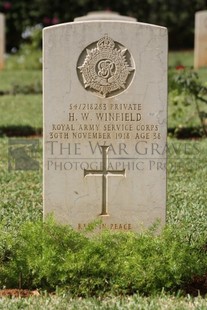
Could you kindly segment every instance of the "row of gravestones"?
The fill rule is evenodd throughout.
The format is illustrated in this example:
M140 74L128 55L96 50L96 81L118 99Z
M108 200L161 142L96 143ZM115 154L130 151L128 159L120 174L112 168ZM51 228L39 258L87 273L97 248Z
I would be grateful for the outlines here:
M58 222L69 224L79 231L95 220L99 220L99 229L106 228L113 230L139 231L144 227L149 227L157 220L164 225L166 209L166 146L167 124L167 28L137 22L135 19L114 14L99 14L95 13L77 19L73 22L45 28L43 33L44 121L44 217L52 213Z
M204 66L207 66L207 11L200 11L195 14L195 43L194 64L194 68L197 69ZM5 19L3 14L0 14L0 69L2 69L4 65L4 60L5 40L5 30L4 21ZM95 13L97 14L89 14L85 18L85 20L100 19L110 19L112 15L108 14L110 13L105 14L101 13L99 14ZM113 14L113 18L114 20L119 19L119 15L117 14ZM77 21L82 19L78 18L74 20Z
M207 66L207 11L200 11L195 14L195 44L194 49L195 47L194 54L194 68L196 69Z

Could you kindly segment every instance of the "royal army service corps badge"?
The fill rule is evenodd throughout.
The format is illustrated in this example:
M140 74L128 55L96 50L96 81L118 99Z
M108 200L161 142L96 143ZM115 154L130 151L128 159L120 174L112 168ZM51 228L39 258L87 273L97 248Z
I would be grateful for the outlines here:
M124 46L119 43L114 41L106 34L103 38L87 47L81 54L78 61L77 68L79 79L84 88L88 90L94 94L100 97L111 97L116 95L120 93L126 89L130 84L133 78L135 70L134 62L132 57L128 50Z

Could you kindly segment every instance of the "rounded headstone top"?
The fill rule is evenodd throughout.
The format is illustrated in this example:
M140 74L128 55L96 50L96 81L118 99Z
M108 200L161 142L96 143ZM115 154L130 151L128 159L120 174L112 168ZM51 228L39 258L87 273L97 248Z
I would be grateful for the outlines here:
M194 14L199 15L203 15L201 14L206 15L207 14L207 10L200 10L202 11L198 11Z
M137 22L137 19L133 17L126 16L120 15L120 14L116 12L104 11L95 11L93 12L89 12L87 15L75 18L74 20L75 22L79 21L83 21L100 20L111 20L135 22Z

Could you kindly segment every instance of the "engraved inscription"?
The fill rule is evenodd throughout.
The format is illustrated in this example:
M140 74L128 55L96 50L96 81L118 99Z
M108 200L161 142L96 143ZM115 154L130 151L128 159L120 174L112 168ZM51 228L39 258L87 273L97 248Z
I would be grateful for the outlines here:
M78 104L74 103L70 103L66 121L66 123L52 124L51 129L49 133L49 137L51 140L58 139L68 140L72 139L74 141L86 139L91 139L117 140L121 139L130 140L150 140L161 140L160 126L157 122L153 121L153 123L145 123L144 120L145 116L143 112L142 104L138 103L134 104L126 103L121 104L108 102L107 104L105 103L94 104L88 103L87 104L83 103Z
M121 170L109 170L108 167L108 152L109 146L103 145L105 146L101 146L102 150L102 163L103 165L102 170L88 170L84 169L84 177L89 176L102 176L102 210L101 215L108 215L108 177L111 176L125 176L125 169Z
M127 49L120 44L114 42L106 33L105 36L96 43L96 47L91 49L87 48L82 53L79 58L77 67L80 80L84 88L90 90L94 94L98 96L104 97L110 97L116 95L126 89L129 85L132 79L135 70L133 62L132 57Z
M132 230L132 224L126 223L112 223L110 224L102 223L96 227L100 230L104 229L115 230L129 231ZM84 223L78 223L78 230L81 230L86 229L89 225L90 224Z

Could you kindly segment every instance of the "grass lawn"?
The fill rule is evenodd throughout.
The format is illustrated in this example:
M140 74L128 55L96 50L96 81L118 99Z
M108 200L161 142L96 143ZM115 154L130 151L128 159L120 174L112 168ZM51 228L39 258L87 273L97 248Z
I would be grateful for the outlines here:
M20 94L15 96L9 95L0 97L0 107L1 113L0 124L0 128L5 127L10 127L14 126L19 127L24 127L29 126L35 129L38 128L42 128L42 95L24 95Z
M0 165L0 184L1 190L0 213L0 222L6 222L7 226L11 225L13 227L19 226L26 220L36 220L42 216L42 176L41 161L42 157L41 153L37 154L40 165L40 170L36 171L16 171L14 170L8 171L9 160L12 165L12 158L8 156L8 138L0 138L0 152L1 156ZM41 151L41 144L40 149Z
M42 75L41 70L27 70L23 69L21 70L4 70L0 72L0 91L7 91L11 90L14 86L21 85L21 87L25 86L26 85L37 85L41 84L42 80Z
M170 67L174 67L182 65L185 66L189 67L193 67L194 61L194 54L192 50L188 50L190 51L169 51L169 56L168 63Z
M170 51L169 53L169 57L168 62L169 66L174 68L181 65L187 67L193 68L194 64L194 54L192 50L188 51ZM203 81L204 83L207 82L207 67L203 68L201 68L198 70L197 71L202 82Z
M186 297L187 298L168 296L163 294L162 296L150 297L142 297L138 295L135 295L131 297L121 297L123 298L111 297L104 299L106 300L91 299L74 299L69 296L34 297L26 299L4 299L0 300L0 309L15 310L19 309L40 310L77 310L81 309L88 310L190 310L205 310L207 307L207 300L200 297L196 298Z

